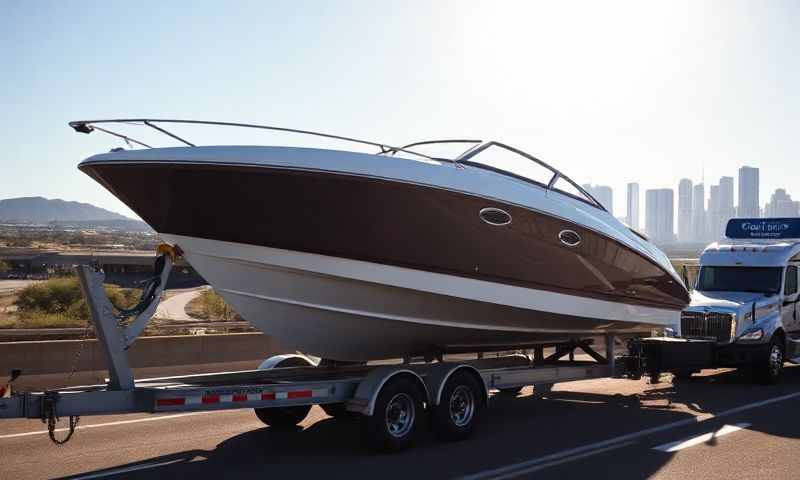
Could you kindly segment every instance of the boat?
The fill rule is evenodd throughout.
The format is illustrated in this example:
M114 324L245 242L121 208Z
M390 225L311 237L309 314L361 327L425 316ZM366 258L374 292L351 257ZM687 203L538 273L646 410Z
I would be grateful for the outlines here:
M644 332L680 324L680 311L690 302L686 287L661 250L615 218L583 188L555 168L521 150L499 142L455 139L418 142L400 147L327 134L260 125L190 120L122 119L69 122L77 132L99 131L119 137L133 147L90 156L78 168L101 184L152 227L166 241L179 247L185 258L242 317L286 347L331 360L356 361L507 349L557 343L599 335ZM166 128L173 124L235 126L311 135L377 148L377 153L302 147L238 145L198 146ZM110 123L147 126L183 145L157 149L109 127ZM424 152L441 146L460 150L456 155L438 156Z

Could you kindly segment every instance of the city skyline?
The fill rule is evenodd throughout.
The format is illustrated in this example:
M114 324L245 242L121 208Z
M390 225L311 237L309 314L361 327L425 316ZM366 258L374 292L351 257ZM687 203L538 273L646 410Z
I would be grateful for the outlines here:
M735 217L800 217L800 201L792 199L791 194L786 188L778 187L765 198L761 195L760 168L745 165L738 168L736 182L733 176L721 176L716 184L709 182L704 177L696 184L689 178L681 178L674 187L650 188L644 189L644 218L639 214L632 218L630 212L633 204L638 214L641 197L639 191L640 183L630 181L625 188L626 212L615 212L617 217L636 229L637 225L645 225L642 231L659 243L707 243L722 238L728 220ZM610 186L585 184L584 188L594 195L599 194L606 198L611 197L613 202L614 191Z

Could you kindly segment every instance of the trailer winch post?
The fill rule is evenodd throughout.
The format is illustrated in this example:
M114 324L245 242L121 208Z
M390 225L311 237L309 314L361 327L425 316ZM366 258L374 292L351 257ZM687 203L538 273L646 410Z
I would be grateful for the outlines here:
M151 292L150 303L145 305L143 310L139 312L127 328L119 327L120 320L106 294L104 285L105 275L101 270L85 265L76 266L76 271L100 345L102 346L108 362L109 379L108 390L133 390L135 385L134 377L129 362L127 351L148 323L155 311L165 288L173 263L173 255L171 251L162 253L156 263L164 262L156 273L154 288Z
M99 343L103 348L108 364L109 379L108 388L114 390L132 390L134 386L134 379L121 333L117 325L118 321L114 314L112 305L105 293L103 282L105 276L103 272L86 265L80 265L76 267L76 272L79 279Z

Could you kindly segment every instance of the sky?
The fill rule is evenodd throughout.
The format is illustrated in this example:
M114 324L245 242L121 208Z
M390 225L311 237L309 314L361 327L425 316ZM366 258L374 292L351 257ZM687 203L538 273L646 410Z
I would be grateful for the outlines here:
M0 2L0 198L39 196L87 202L131 216L132 211L75 167L85 157L124 145L108 136L77 134L67 127L68 120L127 117L184 118L258 123L321 131L395 144L445 137L499 139L541 158L580 183L611 185L614 190L614 214L625 215L625 183L640 182L642 213L646 188L674 188L683 176L712 185L722 176L735 176L742 164L761 168L761 206L775 188L783 187L800 200L800 170L797 166L800 125L800 3L793 1L548 2L402 1L321 1L19 2ZM307 145L308 139L275 138L263 133L193 130L190 139L203 144L238 143Z

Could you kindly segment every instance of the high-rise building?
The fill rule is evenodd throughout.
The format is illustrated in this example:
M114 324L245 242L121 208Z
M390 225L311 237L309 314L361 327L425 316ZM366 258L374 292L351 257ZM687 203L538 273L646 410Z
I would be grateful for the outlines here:
M739 169L738 202L738 217L760 217L759 189L759 168L744 166Z
M646 191L646 213L645 220L646 232L651 239L655 242L662 243L669 243L674 241L674 193L672 189L652 189Z
M678 192L678 242L688 242L692 241L692 181L685 178L679 181Z
M609 213L613 215L613 190L608 186L586 184L581 186L598 201Z
M728 220L736 216L736 212L734 200L734 181L733 177L724 176L720 178L719 185L719 207L720 236L724 236L724 231L727 225Z
M711 185L709 191L708 206L706 216L706 241L712 241L718 239L721 235L720 189L720 186L716 185Z
M772 195L769 203L766 204L764 211L764 217L796 217L800 216L800 202L793 201L785 189L779 188Z
M632 228L638 230L639 228L639 183L627 183L627 210L626 223Z
M705 205L705 192L703 183L699 183L693 187L692 202L692 242L705 242L707 239L707 231Z

